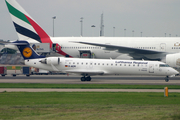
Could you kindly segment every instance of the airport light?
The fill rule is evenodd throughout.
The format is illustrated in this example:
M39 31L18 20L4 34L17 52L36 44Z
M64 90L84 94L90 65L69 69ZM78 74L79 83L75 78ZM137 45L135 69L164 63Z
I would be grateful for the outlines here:
M94 36L94 33L93 28L97 27L94 25L90 26L92 27L92 36Z
M115 37L115 27L113 27L113 37Z
M142 33L144 32L141 32L141 36L142 38Z
M134 38L134 30L132 30L132 35Z
M165 32L165 36L166 38L166 34Z
M54 21L56 18L56 16L54 16L53 18L52 16L53 22L53 38L54 36Z
M124 29L124 37L126 37L126 29Z
M80 20L81 24L81 36L83 36L83 17L79 18L82 20Z

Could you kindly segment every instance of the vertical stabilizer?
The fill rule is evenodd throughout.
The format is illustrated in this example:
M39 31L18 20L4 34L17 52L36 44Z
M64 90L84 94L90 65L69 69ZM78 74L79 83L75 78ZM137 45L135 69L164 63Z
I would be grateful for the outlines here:
M14 25L19 38L19 40L26 40L28 41L33 40L37 41L41 43L50 43L50 47L52 46L52 42L49 35L45 32L29 14L15 1L17 0L5 0L7 6L12 19Z
M16 41L12 43L10 43L16 45L24 59L24 60L28 59L32 59L45 58L45 56L41 56L35 51L34 50L27 41Z

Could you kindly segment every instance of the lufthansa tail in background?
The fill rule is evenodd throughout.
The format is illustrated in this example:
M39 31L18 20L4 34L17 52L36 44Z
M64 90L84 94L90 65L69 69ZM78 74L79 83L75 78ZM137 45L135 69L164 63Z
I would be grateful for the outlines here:
M170 77L176 76L180 73L174 69L170 67L166 64L162 62L156 61L148 61L128 60L122 60L102 59L89 59L75 58L55 57L47 57L38 55L32 48L28 42L26 41L16 41L12 43L12 44L16 45L19 50L24 58L25 62L25 66L26 65L51 71L54 71L66 73L73 73L81 75L81 81L91 81L91 77L89 76L96 75L140 75L161 76L166 76L164 81L168 82Z

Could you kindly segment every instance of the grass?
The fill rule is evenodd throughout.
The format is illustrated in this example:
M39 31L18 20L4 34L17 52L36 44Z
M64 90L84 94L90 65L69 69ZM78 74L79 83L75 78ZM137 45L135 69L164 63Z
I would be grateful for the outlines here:
M33 83L0 83L0 88L62 88L66 89L64 88L80 89L163 89L164 87L168 87L170 89L180 89L180 86L178 85L131 85L115 84L49 84Z
M48 119L63 119L80 120L84 119L89 120L93 119L96 120L106 120L112 119L130 120L128 119L134 120L138 119L139 120L172 120L180 119L180 93L170 93L168 97L164 97L162 93L135 93L113 92L69 92L45 92L41 93L37 92L38 93L16 92L4 92L0 94L0 119L6 120L13 119L15 120L22 119L30 120L35 119L41 120Z

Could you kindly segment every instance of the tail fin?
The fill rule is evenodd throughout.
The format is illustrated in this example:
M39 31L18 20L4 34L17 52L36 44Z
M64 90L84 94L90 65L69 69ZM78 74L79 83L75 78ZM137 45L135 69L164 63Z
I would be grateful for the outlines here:
M32 59L45 58L45 56L40 56L40 55L35 52L37 51L34 51L34 50L27 41L16 41L12 43L12 44L16 45L21 53L22 57L23 55L24 60L28 59Z
M35 21L16 1L17 0L5 0L6 3L12 19L19 38L19 40L35 40L41 43L50 43L50 47L52 47L52 42L49 35L38 25Z

